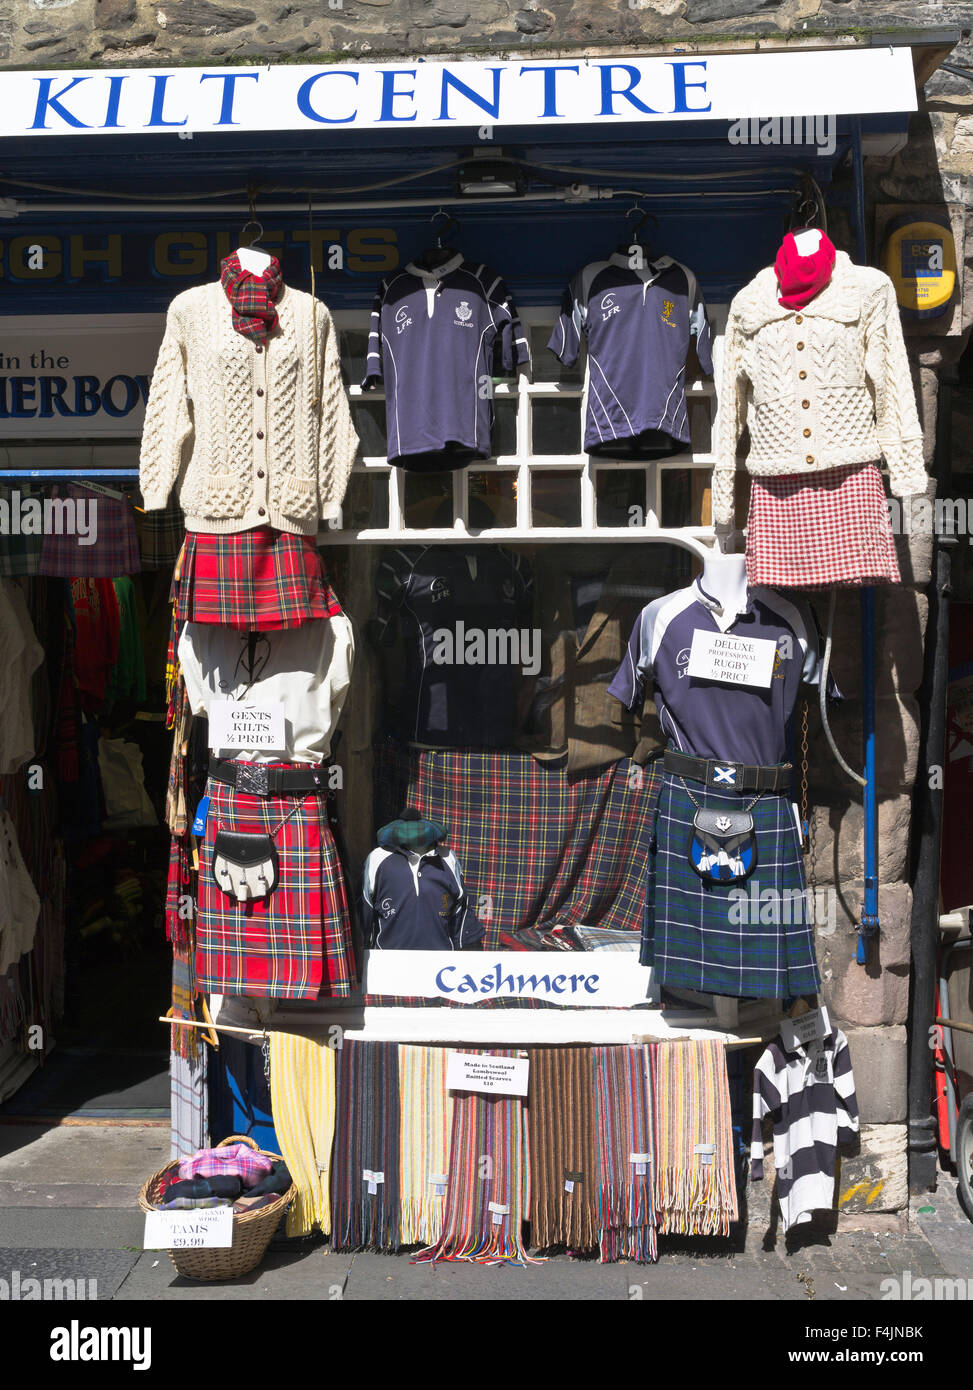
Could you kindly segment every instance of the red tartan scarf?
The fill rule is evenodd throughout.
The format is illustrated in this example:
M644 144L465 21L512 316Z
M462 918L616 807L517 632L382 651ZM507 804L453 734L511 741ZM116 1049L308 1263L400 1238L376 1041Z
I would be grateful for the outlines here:
M801 256L798 252L793 234L789 233L785 236L775 262L775 271L779 285L778 303L787 308L797 310L807 305L830 281L834 267L836 255L835 247L826 234L822 232L817 250L808 256Z
M221 262L221 283L232 307L232 321L234 330L261 345L265 345L269 334L277 327L278 313L275 304L283 286L281 268L278 260L272 256L270 264L262 275L256 276L242 268L237 254L233 253Z

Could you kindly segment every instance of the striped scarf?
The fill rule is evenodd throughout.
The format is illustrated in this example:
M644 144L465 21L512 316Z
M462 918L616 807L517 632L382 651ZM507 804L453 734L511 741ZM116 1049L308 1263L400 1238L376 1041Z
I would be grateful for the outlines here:
M654 1158L652 1083L646 1047L594 1047L593 1053L598 1170L598 1217L601 1258L606 1263L625 1258L644 1263L657 1260L656 1220L652 1201Z
M597 1182L594 1117L594 1079L591 1047L532 1048L530 1064L529 1097L530 1149L532 1157L531 1224L533 1243L543 1249L561 1244L579 1252L598 1247Z
M297 1195L288 1212L286 1230L288 1236L309 1235L317 1226L326 1236L331 1230L331 1208L329 1198L332 1147L335 1131L335 1048L328 1043L287 1033L271 1032L269 1036L271 1069L271 1103L274 1128L280 1149L297 1190Z
M195 1004L196 994L193 964L193 947L191 942L172 941L173 961L170 1017L178 1021L195 1020ZM198 1030L192 1027L172 1027L170 1048L173 1053L197 1065L201 1046Z
M445 1202L445 1182L435 1183L433 1179L447 1175L453 1106L453 1098L446 1086L447 1049L401 1045L398 1050L401 1113L400 1172L401 1239L403 1245L433 1245L441 1235Z
M438 1242L414 1257L415 1262L464 1261L487 1265L538 1263L526 1254L521 1225L527 1219L530 1187L529 1152L525 1108L519 1096L457 1092L454 1101L447 1189L442 1234ZM481 1055L516 1056L516 1052L494 1052Z
M332 1166L332 1250L375 1250L393 1252L400 1247L399 1175L400 1111L397 1043L370 1043L346 1039L338 1054L335 1145Z
M283 284L280 264L276 257L271 257L270 263L262 274L256 275L244 269L236 253L232 253L221 262L221 283L232 307L232 325L236 332L263 346L278 324L278 314L274 301L279 298Z
M662 1233L685 1235L728 1235L730 1222L739 1219L733 1160L731 1109L724 1046L718 1039L653 1045L651 1062L655 1083L657 1154L654 1189L654 1201Z

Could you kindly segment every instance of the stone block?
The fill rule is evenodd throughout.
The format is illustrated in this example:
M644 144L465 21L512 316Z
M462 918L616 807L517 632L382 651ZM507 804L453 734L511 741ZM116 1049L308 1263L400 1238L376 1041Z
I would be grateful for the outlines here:
M528 7L517 12L515 16L515 25L518 31L524 34L532 36L549 32L554 26L554 16L543 10L532 9Z
M254 23L257 17L253 10L230 7L214 4L207 0L177 0L166 6L167 29L170 34L194 38L201 38L233 31Z
M694 24L706 22L720 21L732 18L759 14L774 8L778 0L689 0L685 16L689 22Z
M411 0L411 21L418 29L424 29L444 27L451 28L463 28L470 20L470 11L468 5L451 3L451 0Z
M921 683L923 668L923 644L928 612L927 596L905 586L891 585L876 589L875 620L876 691L879 696L912 695ZM839 593L835 611L830 668L838 687L846 698L860 698L862 686L862 648L860 595L858 591L843 590ZM823 634L827 621L827 605L819 601L814 607Z
M850 1146L839 1151L837 1182L837 1205L840 1216L900 1211L908 1207L907 1127L904 1123L863 1124L858 1145L852 1150Z
M109 30L128 27L136 19L137 13L136 0L96 0L94 13L96 27Z
M834 1020L841 1025L871 1026L904 1024L907 1019L911 932L912 894L906 883L879 884L879 931L868 939L866 964L857 962L858 924L864 893L861 881L832 888L816 889L814 897L817 954L822 978L822 995Z
M876 774L879 797L893 796L912 789L918 774L920 719L918 706L913 696L888 696L876 697ZM814 787L847 788L850 793L860 797L861 789L842 772L820 726L817 711L812 707L809 719L808 760L809 783ZM829 711L829 722L835 742L845 761L856 773L861 773L863 766L862 722L860 701L846 700Z
M819 785L809 790L810 851L805 861L809 883L820 885L838 884L864 878L863 809L860 793L839 791L833 786L826 788ZM878 862L880 883L890 883L907 878L912 802L907 792L880 799L878 809Z
M849 1027L846 1031L862 1124L904 1124L907 1118L907 1035L905 1026Z

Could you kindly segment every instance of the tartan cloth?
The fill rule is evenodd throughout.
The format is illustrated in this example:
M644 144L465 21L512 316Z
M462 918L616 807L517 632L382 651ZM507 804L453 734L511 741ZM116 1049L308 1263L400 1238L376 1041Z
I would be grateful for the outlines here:
M655 1163L653 1173L653 1201L660 1234L728 1236L730 1223L739 1219L734 1169L732 1116L724 1043L713 1038L651 1045L646 1049L655 1107Z
M626 1258L641 1263L657 1261L656 1220L652 1197L655 1154L652 1078L646 1046L592 1048L597 1169L598 1236L602 1263L613 1263Z
M280 263L276 257L271 256L270 263L259 276L243 268L236 253L232 253L221 262L221 283L232 307L232 323L235 331L261 345L265 345L269 334L277 328L278 314L274 301L279 298L283 283Z
M69 484L66 489L53 488L52 497L84 503L90 533L83 538L75 534L44 534L37 573L42 576L64 578L112 578L126 576L140 572L141 565L134 516L130 502L124 498L116 499ZM90 543L93 534L97 538Z
M184 943L173 942L173 961L170 1016L177 1021L195 1021L196 990L193 969L193 954L191 941ZM178 1027L174 1025L171 1030L170 1045L171 1053L187 1059L192 1062L197 1061L202 1045L198 1030L193 1027Z
M0 575L9 577L37 575L44 537L39 533L16 534L11 526L0 530ZM7 514L12 519L12 512L16 511L19 517L25 499L36 498L42 502L46 493L41 489L25 483L18 485L14 491L5 486L0 486L0 501L5 502Z
M243 1143L237 1143L215 1148L202 1150L192 1155L181 1158L179 1164L179 1179L183 1180L195 1177L239 1176L245 1188L256 1186L272 1169L274 1160Z
M875 463L834 468L812 475L756 476L752 478L747 534L746 565L749 584L779 587L851 586L901 582L894 541L881 474Z
M563 768L541 763L527 754L489 750L415 750L386 744L375 751L376 818L386 819L403 805L415 806L423 816L448 828L448 844L463 866L464 880L477 914L487 927L486 948L497 949L500 933L559 923L637 930L643 914L644 866L650 843L653 807L660 774L653 765L643 770L626 758L599 772L569 779Z
M323 560L313 536L298 536L263 527L228 535L197 532L187 532L179 574L174 574L171 596L176 622L188 621L219 624L242 630L270 631L300 626L307 621L339 615L343 611L328 581Z
M175 946L184 947L191 942L192 909L196 896L196 872L192 866L191 848L188 838L171 836L165 905L166 938Z
M350 995L355 971L348 900L324 796L257 796L209 778L205 788L210 801L204 837L199 847L196 972L199 992L302 999ZM241 902L219 889L212 878L213 844L218 828L245 833L273 834L280 862L279 880L267 898ZM311 765L270 763L267 767Z
M594 1249L598 1246L597 1169L595 1149L593 1050L589 1047L531 1048L530 1058L528 1112L531 1162L530 1222L533 1245L543 1249L562 1245L577 1252Z
M799 837L789 796L763 793L751 809L758 859L751 876L740 883L707 884L694 871L686 855L696 809L680 778L665 773L657 807L654 852L650 855L640 962L655 966L660 984L741 998L783 998L820 990L815 950L812 897L807 891ZM693 783L692 794L704 809L740 811L753 800L754 793L717 792Z
M137 528L140 548L142 570L164 569L175 564L186 533L184 515L177 501L173 500L161 509L143 513L137 518Z
M446 828L440 824L425 820L415 815L414 819L404 816L381 827L377 832L376 839L378 846L385 849L400 848L422 853L446 839Z
M338 1052L337 1065L335 1140L332 1161L331 1250L375 1250L393 1252L401 1246L399 1192L400 1101L399 1096L398 1044L390 1042L365 1042L346 1039ZM366 1173L378 1174L381 1180L369 1182Z

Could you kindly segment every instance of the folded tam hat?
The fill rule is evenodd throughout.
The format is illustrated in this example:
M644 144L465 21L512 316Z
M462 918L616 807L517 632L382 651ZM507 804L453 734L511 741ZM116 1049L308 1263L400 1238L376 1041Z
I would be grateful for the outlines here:
M424 852L446 838L447 830L443 825L434 821L422 818L415 808L409 807L402 811L399 818L380 828L377 835L378 846L387 849L404 849L416 852Z

